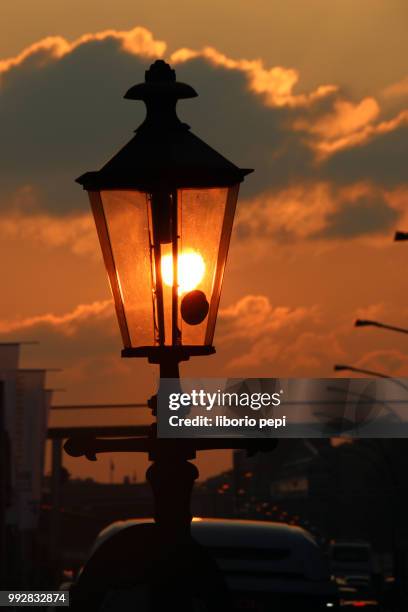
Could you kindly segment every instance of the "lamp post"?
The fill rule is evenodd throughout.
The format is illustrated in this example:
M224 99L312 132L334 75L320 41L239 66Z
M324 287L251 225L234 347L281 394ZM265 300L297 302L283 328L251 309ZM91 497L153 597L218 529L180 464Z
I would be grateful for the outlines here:
M112 293L123 342L122 357L141 357L160 367L160 378L179 378L179 363L193 356L214 354L213 339L221 289L240 183L251 170L240 169L191 132L189 126L179 120L175 108L178 100L197 96L193 88L176 80L175 71L162 60L156 60L145 73L145 82L134 86L125 94L126 99L143 101L146 106L146 117L133 138L98 171L85 173L77 180L88 193ZM124 440L69 439L64 446L68 454L95 459L98 452L129 451L147 452L153 462L146 473L155 497L155 521L163 536L168 539L189 531L191 490L199 472L190 461L198 450L220 448L246 448L253 451L273 448L271 441L203 439L193 440L158 440L154 423L149 436ZM154 416L157 409L157 395L148 401Z
M394 235L394 241L407 241L408 239L408 232L400 231L396 231Z
M372 320L361 319L357 319L354 323L355 327L368 327L370 326L388 330L393 331L400 333L408 334L408 329L394 326L386 324Z
M380 378L389 379L394 383L399 386L407 390L408 388L403 382L398 379L396 379L389 375L384 373L365 369L359 368L349 365L339 364L335 364L333 367L334 371L348 371L358 373L365 374L369 376Z
M340 364L335 364L333 367L334 371L348 371L358 373L365 374L369 376L384 378L390 378L390 376L386 374L378 372L360 368L355 367L350 365Z

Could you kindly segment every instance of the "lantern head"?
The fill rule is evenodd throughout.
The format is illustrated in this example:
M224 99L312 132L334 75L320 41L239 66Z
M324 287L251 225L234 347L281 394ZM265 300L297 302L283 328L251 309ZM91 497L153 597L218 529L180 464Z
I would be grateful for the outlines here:
M238 168L193 134L187 125L178 120L175 108L179 99L196 97L193 87L176 81L175 72L163 60L157 60L145 74L145 82L131 88L124 98L145 101L147 116L132 138L101 170L84 174L77 180L88 192L112 292L124 346L123 356L152 356L159 351L179 349L185 356L215 352L212 345L221 289L240 183L250 171Z

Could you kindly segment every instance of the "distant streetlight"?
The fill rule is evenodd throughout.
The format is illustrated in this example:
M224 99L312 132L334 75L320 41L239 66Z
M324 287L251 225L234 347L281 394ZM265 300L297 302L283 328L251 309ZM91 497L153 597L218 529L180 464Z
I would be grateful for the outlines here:
M393 331L400 333L408 334L408 329L394 326L375 321L362 319L357 319L355 322L355 327L363 327L372 326Z
M333 368L335 372L336 371L348 371L358 373L365 374L369 376L387 379L389 379L396 384L405 389L408 390L408 387L398 379L384 373L379 372L355 367L350 365L335 364Z
M408 232L396 231L394 237L394 241L407 241L408 239Z
M336 364L335 364L333 369L335 370L333 371L347 371L365 374L371 376L383 378L390 378L390 376L383 373L381 373L374 371L364 369L355 367L350 365Z

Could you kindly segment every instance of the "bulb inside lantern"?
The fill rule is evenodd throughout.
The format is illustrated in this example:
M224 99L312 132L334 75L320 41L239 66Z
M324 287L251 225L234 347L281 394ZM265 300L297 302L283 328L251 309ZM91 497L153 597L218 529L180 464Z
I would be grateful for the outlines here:
M198 252L192 251L181 253L178 257L178 291L180 295L196 288L202 280L205 272L205 264L201 255ZM164 284L169 287L173 287L173 258L171 254L166 254L161 259L161 271Z

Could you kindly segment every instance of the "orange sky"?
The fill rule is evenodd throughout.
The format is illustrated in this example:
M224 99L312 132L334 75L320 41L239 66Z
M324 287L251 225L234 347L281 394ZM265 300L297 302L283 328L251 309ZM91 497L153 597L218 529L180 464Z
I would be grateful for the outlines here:
M67 388L57 403L145 401L155 388L157 372L141 360L120 360L120 335L113 315L107 282L85 196L72 180L84 171L97 168L127 140L143 117L143 109L121 97L129 86L143 79L144 67L160 55L173 62L181 79L194 85L200 98L180 104L179 115L202 137L241 166L256 168L242 190L226 275L216 337L217 356L193 360L182 366L184 375L267 376L331 376L333 363L341 361L398 375L408 375L406 339L380 330L353 329L354 317L365 316L402 326L407 325L405 268L408 257L408 245L392 243L394 229L408 229L406 172L408 111L408 76L404 63L408 45L403 34L408 10L404 2L361 1L357 10L351 1L333 2L329 13L326 2L291 2L221 3L215 20L214 2L198 3L192 8L175 1L171 17L164 12L164 3L151 3L141 8L130 2L98 2L99 12L91 2L58 6L45 0L34 4L6 0L1 27L7 27L9 36L0 36L0 122L4 126L0 156L0 246L3 280L0 308L0 339L39 339L41 345L24 349L24 366L61 366L64 372L49 375L49 385ZM94 463L65 460L71 473L108 478L108 457ZM118 478L133 472L133 464L140 480L146 463L141 458L115 457ZM200 459L202 477L229 466L229 452ZM147 414L82 415L82 419L110 422L149 419ZM18 15L24 9L27 18L23 29ZM52 423L63 422L63 415L54 415Z

